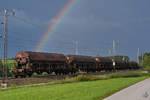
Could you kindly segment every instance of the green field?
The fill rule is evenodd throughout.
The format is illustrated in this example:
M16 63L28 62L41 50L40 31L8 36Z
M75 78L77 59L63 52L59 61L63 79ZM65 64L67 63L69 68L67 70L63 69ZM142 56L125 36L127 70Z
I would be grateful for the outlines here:
M10 90L0 91L0 100L100 100L105 97L121 89L133 84L137 82L145 79L149 77L145 76L143 77L123 78L117 78L104 80L90 81L84 82L70 83L62 84L48 85L44 86L30 87L14 89Z
M12 73L9 71L16 66L17 66L17 65L16 61L11 59L12 60L8 59L10 60L7 60L8 73L8 75L9 77L12 76ZM4 61L2 60L0 60L0 76L2 76L2 70Z
M15 60L7 60L8 69L11 69L12 68L17 64ZM0 60L0 65L1 65L2 65L4 61L2 60ZM1 68L2 66L0 66Z
M8 69L11 69L17 65L16 61L14 60L9 60L7 61L8 67Z

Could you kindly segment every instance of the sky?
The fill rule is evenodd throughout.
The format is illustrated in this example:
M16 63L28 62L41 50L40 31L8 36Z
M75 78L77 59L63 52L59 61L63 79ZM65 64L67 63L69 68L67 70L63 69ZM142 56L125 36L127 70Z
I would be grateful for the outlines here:
M112 41L115 40L116 44L116 55L125 55L129 56L132 60L136 60L136 56L138 48L140 48L140 54L150 51L149 44L148 46L150 34L150 12L149 14L150 5L149 7L150 1L148 0L78 0L64 16L60 23L59 23L55 29L48 38L47 42L41 50L41 52L51 52L67 54L74 54L75 50L75 41L78 41L78 49L79 55L87 55L94 56L98 54L101 56L109 56L111 55L110 51L112 50ZM26 51L33 51L39 43L39 42L42 37L46 32L50 25L54 22L56 17L62 9L70 0L0 0L0 21L3 22L4 7L5 8L9 9L8 24L8 57L10 58L15 57L16 53L21 50ZM3 58L3 40L1 37L0 42L0 57ZM12 17L11 10L15 8L16 15ZM3 34L3 26L1 23L0 28L0 34L4 35Z

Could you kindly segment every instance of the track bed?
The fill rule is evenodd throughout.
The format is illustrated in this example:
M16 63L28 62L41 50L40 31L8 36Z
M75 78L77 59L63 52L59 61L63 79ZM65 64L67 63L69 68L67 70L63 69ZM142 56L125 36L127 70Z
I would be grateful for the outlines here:
M67 78L71 78L76 76L79 75L83 75L90 76L94 75L95 76L108 74L115 73L117 72L102 72L92 73L88 73L80 72L82 73L78 73L74 75L39 75L26 78L9 78L6 80L4 81L8 83L8 87L13 86L19 86L28 85L35 84L46 83L59 81L63 80ZM125 70L123 71L116 71L119 72L134 72L138 70L136 70L128 71L130 70ZM4 80L0 79L0 83L4 82L2 81Z

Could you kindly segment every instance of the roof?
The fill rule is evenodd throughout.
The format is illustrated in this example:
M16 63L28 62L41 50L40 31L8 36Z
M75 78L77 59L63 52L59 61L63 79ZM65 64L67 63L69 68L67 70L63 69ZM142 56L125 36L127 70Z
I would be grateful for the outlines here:
M67 57L70 57L68 58L74 62L95 62L95 61L94 57L89 56L77 55L67 55Z
M65 61L66 59L66 58L63 54L51 53L36 52L25 51L21 51L16 54L16 58L20 57L18 58L22 57L29 58L30 61Z
M112 59L107 57L95 57L96 61L101 62L112 62Z

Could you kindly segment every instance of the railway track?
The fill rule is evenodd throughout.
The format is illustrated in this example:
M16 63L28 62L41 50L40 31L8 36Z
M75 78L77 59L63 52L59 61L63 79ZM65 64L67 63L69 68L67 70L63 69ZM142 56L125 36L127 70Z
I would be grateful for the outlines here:
M39 75L30 77L22 78L18 78L10 77L6 80L4 81L8 83L8 86L15 85L19 86L31 84L45 83L57 81L63 80L67 78L71 78L76 76L79 75L85 75L89 76L94 75L102 75L106 74L117 73L115 72L111 71L113 72L104 72L90 73L83 73L83 72L75 74L76 75ZM125 70L123 71L116 71L119 72L126 72L130 70ZM4 80L0 79L0 83L4 82L2 81Z
M107 74L116 73L114 71L110 72L106 72L102 71L104 72L98 72L94 73L96 72L91 73L93 72L88 73L84 72L80 72L75 74L67 75L56 75L52 74L42 75L34 75L36 76L21 78L23 77L18 78L12 77L8 77L7 80L18 79L27 79L40 78L44 78L57 79L61 79L59 78L64 79L67 77L74 77L80 75L102 75ZM0 78L0 81L4 79ZM117 72L119 72L118 70Z

